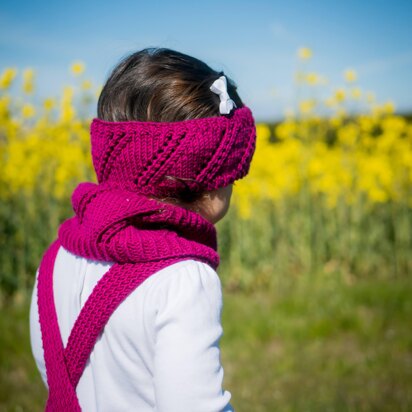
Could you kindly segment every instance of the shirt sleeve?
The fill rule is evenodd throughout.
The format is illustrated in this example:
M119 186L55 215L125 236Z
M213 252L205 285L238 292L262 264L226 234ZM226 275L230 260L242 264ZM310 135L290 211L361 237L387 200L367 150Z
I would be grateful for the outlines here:
M154 379L157 408L158 412L179 412L183 411L200 412L233 412L234 410L230 403L231 393L222 388L224 372L221 364L219 343L223 332L221 324L222 296L221 283L217 273L207 264L193 260L189 260L178 266L175 272L164 278L159 286L157 296L158 306L155 325L155 344Z

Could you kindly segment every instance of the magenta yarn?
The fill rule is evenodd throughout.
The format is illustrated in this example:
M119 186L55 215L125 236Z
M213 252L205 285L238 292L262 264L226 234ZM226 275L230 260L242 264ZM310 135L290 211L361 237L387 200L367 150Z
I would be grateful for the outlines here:
M256 144L256 130L251 110L245 106L234 110L231 115L174 122L109 122L93 119L90 127L93 163L99 183L85 182L79 183L71 197L75 215L62 222L58 230L58 237L51 244L44 254L39 267L37 294L39 315L49 391L46 411L81 411L76 394L76 388L93 347L111 315L126 297L150 276L168 265L184 260L193 259L206 263L216 270L219 264L216 227L195 211L147 197L175 195L184 188L178 181L170 180L167 176L181 177L190 189L196 191L217 189L245 176L248 172ZM59 329L53 295L53 271L55 259L61 246L73 253L91 259L114 262L107 273L100 279L80 312L64 349Z
M75 213L74 217L68 219L61 224L58 231L59 240L66 249L78 255L97 260L110 261L120 263L133 263L148 262L178 257L197 258L208 262L215 270L219 263L219 256L217 252L217 236L215 226L199 214L185 208L148 198L141 194L110 186L106 183L99 184L84 182L78 185L72 195L72 202Z
M256 128L251 110L246 106L234 110L229 116L221 116L191 119L177 122L142 122L138 121L116 122L103 121L95 118L90 125L91 134L92 156L98 182L112 182L123 188L154 196L165 196L175 194L185 187L165 176L176 176L187 179L186 184L191 191L211 190L226 186L247 175L256 144Z

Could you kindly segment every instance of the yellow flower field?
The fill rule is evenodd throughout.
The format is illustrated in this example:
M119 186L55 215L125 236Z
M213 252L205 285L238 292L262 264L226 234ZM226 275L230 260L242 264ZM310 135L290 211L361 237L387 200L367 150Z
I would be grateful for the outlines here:
M412 121L396 114L394 102L377 103L372 92L362 90L357 83L357 73L349 68L341 74L346 86L333 88L329 96L321 98L315 93L301 100L295 110L287 109L283 121L273 124L258 124L256 151L248 177L236 182L230 214L226 222L221 222L221 250L227 264L240 269L231 271L228 281L238 284L249 284L244 269L259 266L263 282L270 282L271 257L276 256L277 264L286 271L328 266L334 263L350 272L370 272L383 263L396 272L411 269L407 251L411 244L410 234L412 199ZM58 223L70 214L70 194L79 181L95 181L90 155L89 132L90 117L86 117L87 108L94 107L101 88L85 77L85 63L75 61L70 69L76 84L64 87L59 98L50 97L40 102L35 99L35 72L29 67L19 74L17 68L6 68L0 76L0 198L2 202L0 220L2 227L2 260L9 262L1 280L2 288L9 292L30 285L33 271L44 247L53 237ZM313 52L308 48L302 48L297 52L301 65L294 78L301 90L313 90L329 83L325 77L306 68ZM351 114L349 110L355 104L363 104L362 114ZM18 97L9 93L14 86L22 88ZM358 233L362 223L368 226L367 233ZM19 273L18 282L13 280L12 272ZM36 238L38 231L43 233L43 240ZM395 259L391 254L396 246L397 252ZM239 238L243 240L235 243L230 239ZM7 258L11 253L16 255L14 259ZM283 234L278 238L277 229Z

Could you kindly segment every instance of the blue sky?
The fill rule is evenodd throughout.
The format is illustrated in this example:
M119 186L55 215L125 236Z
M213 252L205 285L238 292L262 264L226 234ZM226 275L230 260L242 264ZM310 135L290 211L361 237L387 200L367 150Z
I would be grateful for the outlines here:
M210 1L206 2L164 1L98 1L43 2L23 0L19 2L3 1L0 7L0 69L10 66L18 68L32 67L37 70L38 95L58 95L63 85L72 83L73 79L67 68L75 59L86 63L86 73L96 84L103 83L111 70L121 58L133 51L149 46L168 47L200 58L217 70L222 70L237 83L240 96L253 111L257 120L262 121L281 118L286 108L293 106L298 94L292 77L297 67L296 51L301 45L313 49L313 58L307 64L308 70L317 72L329 78L329 88L344 86L342 72L349 67L358 71L358 84L361 89L374 92L379 102L393 100L399 111L412 110L412 1L406 1L296 1Z

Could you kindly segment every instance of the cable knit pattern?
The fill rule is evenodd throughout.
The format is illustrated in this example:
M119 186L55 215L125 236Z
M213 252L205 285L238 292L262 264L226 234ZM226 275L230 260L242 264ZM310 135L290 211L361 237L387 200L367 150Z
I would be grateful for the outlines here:
M206 263L215 269L219 266L216 227L199 214L182 207L146 197L172 195L180 190L179 183L164 177L168 175L189 179L187 184L193 190L211 190L223 187L247 174L256 145L256 129L250 108L244 107L234 110L229 117L223 116L188 120L179 122L109 122L93 119L91 126L92 158L99 184L84 181L76 187L71 198L75 215L60 224L57 238L46 251L39 266L37 295L39 315L49 391L46 411L81 411L75 390L95 343L112 313L127 296L152 274L173 263L188 259L195 259ZM53 272L54 262L60 244L75 254L92 259L116 262L96 285L77 318L64 349L60 335L53 296Z
M152 196L167 196L175 193L182 188L181 184L166 177L170 175L188 179L186 183L191 191L211 190L226 186L234 181L243 177L248 173L256 142L256 128L251 110L245 106L231 112L229 116L190 119L178 122L142 122L138 121L110 122L94 118L91 124L91 137L93 161L99 183L104 182L115 182L121 187Z

